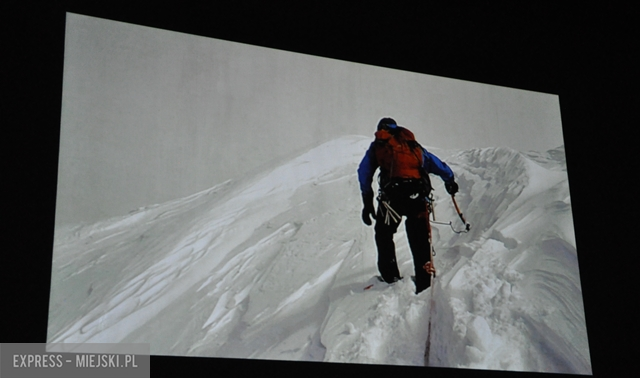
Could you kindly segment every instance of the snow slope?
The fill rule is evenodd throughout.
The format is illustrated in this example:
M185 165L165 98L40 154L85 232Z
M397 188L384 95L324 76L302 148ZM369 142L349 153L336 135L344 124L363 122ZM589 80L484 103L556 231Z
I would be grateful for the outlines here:
M88 225L67 226L56 230L55 237L48 342L150 342L152 354L407 365L423 365L429 313L433 313L430 354L427 363L431 366L591 374L590 363L563 149L526 155L506 148L489 148L456 152L436 151L453 168L461 189L456 198L472 227L469 233L457 234L447 225L434 225L435 263L439 273L435 286L416 296L411 279L412 263L402 226L396 238L398 263L405 279L391 286L376 281L376 257L372 228L364 226L360 219L361 203L355 170L371 140L364 136L346 136L324 144L256 176L227 182L186 198L138 209L128 215ZM434 177L437 220L463 228L439 179ZM433 292L435 308L429 308Z

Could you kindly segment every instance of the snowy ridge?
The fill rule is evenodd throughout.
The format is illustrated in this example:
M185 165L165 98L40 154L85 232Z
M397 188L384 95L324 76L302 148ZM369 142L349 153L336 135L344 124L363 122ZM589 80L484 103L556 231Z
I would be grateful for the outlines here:
M475 226L468 235L449 237L447 252L438 260L444 271L437 283L438 321L447 325L436 327L433 337L440 341L441 348L432 349L430 365L588 374L591 370L587 342L566 171L560 163L548 159L543 166L520 153L502 147L462 152L450 162L459 179L461 187L466 186L457 197L461 207L468 210L466 216Z
M126 216L89 225L56 229L48 342L149 342L152 354L410 365L423 365L430 297L433 290L436 302L429 366L561 372L587 374L591 372L566 172L561 151L523 154L504 147L461 151L447 158L461 188L456 198L472 228L470 233L455 235L449 226L434 225L435 262L439 273L435 287L415 296L411 279L412 263L402 226L396 238L397 258L405 279L391 286L376 281L376 256L372 230L360 221L361 202L355 170L371 140L367 137L346 136L324 144L255 177L222 184L186 198L142 208ZM453 228L463 228L439 179L434 177L437 221L453 221Z

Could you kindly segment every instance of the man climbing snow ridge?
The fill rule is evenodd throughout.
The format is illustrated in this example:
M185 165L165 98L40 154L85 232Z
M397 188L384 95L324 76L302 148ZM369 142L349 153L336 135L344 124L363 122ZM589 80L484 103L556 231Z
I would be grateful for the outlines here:
M368 149L358 168L358 176L364 207L362 211L363 222L367 225L372 225L371 216L375 219L375 240L378 253L378 268L383 280L389 284L401 279L396 260L395 245L393 239L401 220L405 216L405 227L414 263L416 295L430 286L430 275L435 273L431 260L431 247L429 217L430 193L432 189L429 177L430 173L440 176L448 193L454 195L458 190L458 186L454 179L454 174L448 165L422 147L415 139L414 135L410 130L398 125L393 118L383 118L378 123L375 139ZM379 180L378 207L376 212L374 206L372 184L374 173L380 168Z

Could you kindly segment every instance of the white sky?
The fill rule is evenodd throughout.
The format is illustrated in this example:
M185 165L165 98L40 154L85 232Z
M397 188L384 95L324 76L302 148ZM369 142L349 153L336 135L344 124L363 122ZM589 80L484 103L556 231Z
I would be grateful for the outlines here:
M56 224L88 222L125 213L134 208L185 196L256 169L267 162L347 134L372 135L379 118L390 116L413 131L422 145L443 148L467 149L476 147L507 146L523 151L532 150L543 151L563 144L558 96L400 71L224 41L68 13L66 39Z

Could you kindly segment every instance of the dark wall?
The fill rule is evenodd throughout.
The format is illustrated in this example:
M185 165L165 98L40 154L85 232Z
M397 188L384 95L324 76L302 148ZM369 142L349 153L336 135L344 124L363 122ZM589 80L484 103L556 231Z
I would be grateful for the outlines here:
M558 4L500 5L484 2L470 6L391 6L328 2L300 2L293 7L238 1L228 5L192 6L183 2L165 3L130 2L126 7L104 2L100 5L86 5L82 2L50 2L45 5L10 1L3 30L4 59L2 118L9 131L4 141L3 185L11 190L4 198L2 275L3 293L2 342L45 342L54 219L60 115L65 11L210 37L422 73L543 92L559 94L582 283L594 375L598 377L621 376L633 369L631 352L637 349L630 334L638 328L630 323L636 285L631 280L635 249L632 243L635 185L625 172L635 172L632 126L639 123L629 109L637 103L637 68L631 58L639 53L631 10L607 5L583 5L578 8ZM335 375L416 373L437 376L534 376L543 375L445 369L405 368L211 359L153 357L152 376L171 375L199 369L218 376L242 376L262 372L303 375L312 372Z

